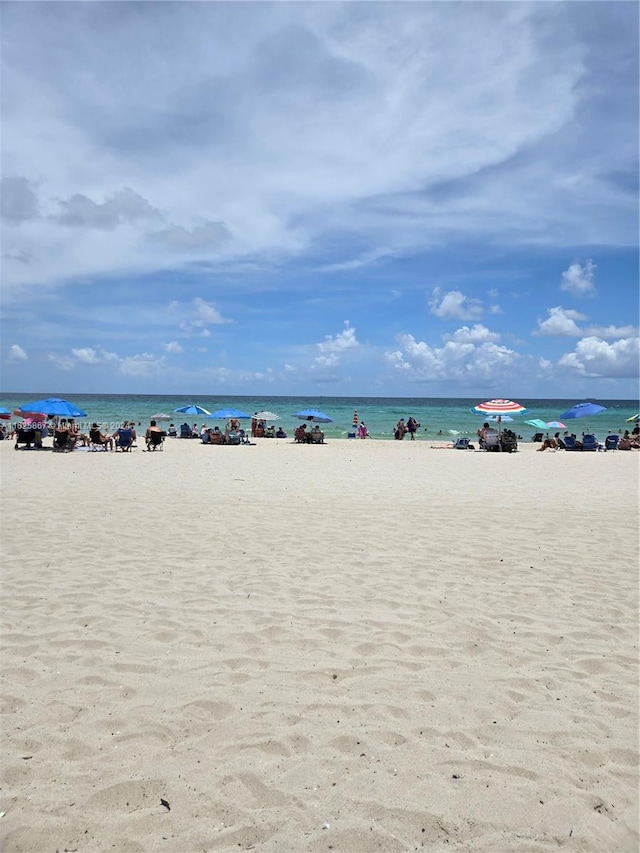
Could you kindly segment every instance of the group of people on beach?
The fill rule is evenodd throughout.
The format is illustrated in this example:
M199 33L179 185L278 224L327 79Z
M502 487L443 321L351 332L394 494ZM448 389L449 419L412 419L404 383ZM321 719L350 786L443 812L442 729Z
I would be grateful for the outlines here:
M415 441L415 436L421 425L413 416L410 416L406 422L404 418L401 418L396 425L394 432L394 440L404 440L405 435L409 435L411 441Z

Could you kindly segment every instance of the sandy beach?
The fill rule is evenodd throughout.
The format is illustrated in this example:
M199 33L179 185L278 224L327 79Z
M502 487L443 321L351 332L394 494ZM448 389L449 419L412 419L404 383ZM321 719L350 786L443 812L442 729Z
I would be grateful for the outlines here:
M517 455L435 450L426 442L331 441L322 447L264 440L251 447L208 447L194 441L167 440L164 452L100 453L14 452L12 442L0 442L2 478L2 770L0 846L4 853L91 851L194 853L201 851L432 851L634 853L638 848L638 453L538 453L528 444Z

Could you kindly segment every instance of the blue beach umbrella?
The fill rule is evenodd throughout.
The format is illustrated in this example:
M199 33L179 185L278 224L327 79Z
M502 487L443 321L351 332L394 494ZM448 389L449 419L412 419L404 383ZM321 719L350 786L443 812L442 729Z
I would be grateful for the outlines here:
M525 423L534 427L539 430L545 430L548 426L546 422L545 422L540 419L532 419L525 421Z
M60 398L53 397L27 403L20 406L20 410L24 412L36 412L48 415L74 418L79 417L86 417L87 413L83 411L68 401Z
M231 408L216 410L214 413L208 414L208 417L222 419L234 419L249 418L251 416L239 410Z
M595 415L600 413L606 411L605 407L589 402L582 402L575 405L565 412L560 415L560 420L571 419Z
M187 406L178 408L174 410L174 412L193 416L204 415L208 416L210 414L209 411L204 408L194 404Z
M11 411L8 409L4 407L0 406L0 419L10 419L11 417Z
M294 416L302 420L312 421L320 423L330 423L334 420L320 411L310 409L308 410L303 410L294 414Z

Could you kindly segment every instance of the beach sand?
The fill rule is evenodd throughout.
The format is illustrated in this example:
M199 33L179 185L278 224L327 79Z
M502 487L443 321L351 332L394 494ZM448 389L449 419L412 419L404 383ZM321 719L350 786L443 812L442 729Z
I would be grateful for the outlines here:
M430 449L429 442L332 441L322 447L263 440L251 447L206 447L194 441L167 440L163 453L14 452L12 442L0 443L2 551L2 769L0 847L4 853L58 851L335 851L341 853L432 851L636 853L638 845L638 453L536 453L530 444L514 455Z

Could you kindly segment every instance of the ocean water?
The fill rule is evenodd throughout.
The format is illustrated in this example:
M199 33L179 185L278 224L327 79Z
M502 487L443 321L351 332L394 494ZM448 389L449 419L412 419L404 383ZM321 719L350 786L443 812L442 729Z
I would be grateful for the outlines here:
M482 400L466 398L276 397L218 396L191 398L176 396L136 395L100 395L58 394L88 413L86 418L77 419L84 432L95 421L108 431L114 430L125 420L134 420L145 427L153 414L160 412L170 414L176 426L183 422L223 426L224 422L200 417L187 417L174 412L176 408L195 403L211 411L225 408L237 408L250 415L257 411L268 410L281 415L277 425L282 425L290 437L300 421L293 416L295 412L305 409L318 409L333 419L322 427L327 438L346 438L353 429L353 412L357 410L359 419L365 422L372 437L379 440L393 440L394 427L401 417L413 416L421 425L416 436L418 440L444 440L458 436L474 436L484 418L469 411ZM592 400L608 410L596 416L566 421L566 427L577 434L590 430L602 439L609 431L617 432L629 427L625 420L639 412L638 400ZM542 399L534 400L517 400L528 409L527 414L515 416L509 426L525 440L529 440L537 430L525 423L526 419L537 418L546 421L557 420L562 413L581 400ZM12 411L24 404L51 395L46 393L30 393L2 397L1 404Z

